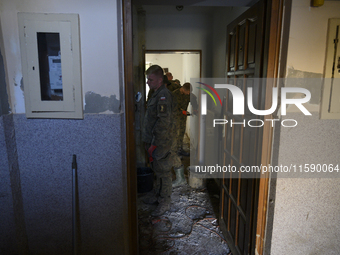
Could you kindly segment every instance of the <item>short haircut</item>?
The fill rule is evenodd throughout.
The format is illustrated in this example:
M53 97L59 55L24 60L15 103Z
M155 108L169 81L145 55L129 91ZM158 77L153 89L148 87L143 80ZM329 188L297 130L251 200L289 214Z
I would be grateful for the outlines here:
M171 84L171 82L169 82L168 78L165 74L163 77L163 83L166 84Z
M155 75L158 77L163 78L164 72L162 68L158 65L153 65L149 67L146 71L146 75L154 74Z
M184 90L192 92L192 85L191 84L187 82L188 83L184 83L182 87L183 87Z

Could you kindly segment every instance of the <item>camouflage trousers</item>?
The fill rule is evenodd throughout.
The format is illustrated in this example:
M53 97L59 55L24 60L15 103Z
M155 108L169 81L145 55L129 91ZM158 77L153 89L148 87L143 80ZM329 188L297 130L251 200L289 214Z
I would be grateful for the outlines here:
M171 198L172 190L172 175L171 170L173 163L172 153L169 153L166 157L158 160L154 159L152 163L151 164L152 169L156 177L156 186L154 187L154 191L155 195L159 198L159 202L163 201L168 202L170 202Z
M178 149L177 142L177 136L176 139L174 139L171 149L171 153L173 165L174 168L177 168L181 166L182 164L181 160L177 153Z
M186 129L186 122L187 118L184 114L183 117L181 116L176 119L177 138L177 147L179 148L183 148L183 140Z

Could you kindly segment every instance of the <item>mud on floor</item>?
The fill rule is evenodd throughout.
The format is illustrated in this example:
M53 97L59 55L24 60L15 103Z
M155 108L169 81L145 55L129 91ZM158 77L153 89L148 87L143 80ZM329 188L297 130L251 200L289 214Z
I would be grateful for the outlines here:
M211 179L207 181L207 188L198 190L192 188L187 184L179 187L173 188L172 201L170 210L160 217L151 217L150 212L156 208L156 205L146 205L141 201L146 197L151 196L151 192L138 195L138 212L139 234L139 250L141 255L166 254L179 254L183 255L202 254L225 255L230 254L230 250L218 225L219 197L219 190L215 181Z
M193 189L187 184L174 188L171 197L172 201L170 210L160 217L151 217L150 213L156 208L156 205L148 205L141 202L144 198L151 196L152 192L140 194L138 194L138 206L139 250L139 255L151 255L166 254L173 255L177 254L182 255L192 255L194 254L205 255L209 254L214 255L232 255L218 224L219 210L219 188L214 179L207 179L205 189ZM181 159L185 169L185 176L188 184L188 174L187 168L190 164L190 157L182 157ZM185 135L183 147L185 151L190 151L190 139ZM175 175L173 171L173 180L175 180Z

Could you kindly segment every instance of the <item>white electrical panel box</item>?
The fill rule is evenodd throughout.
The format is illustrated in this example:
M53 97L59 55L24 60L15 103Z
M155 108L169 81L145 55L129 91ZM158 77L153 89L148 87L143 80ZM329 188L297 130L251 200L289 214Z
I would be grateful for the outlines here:
M340 42L340 18L333 18L329 19L326 55L324 75L324 81L321 102L320 119L340 119Z
M27 118L83 118L83 106L81 82L80 54L79 27L79 18L77 14L52 14L30 13L18 13L20 43L21 49L23 79L25 90L25 105Z

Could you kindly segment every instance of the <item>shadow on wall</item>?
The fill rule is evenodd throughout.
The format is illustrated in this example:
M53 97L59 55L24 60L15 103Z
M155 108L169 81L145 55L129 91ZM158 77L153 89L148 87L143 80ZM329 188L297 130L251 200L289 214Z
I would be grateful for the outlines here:
M119 113L120 111L120 102L116 97L116 95L112 95L109 97L100 95L90 91L91 92L86 92L85 97L85 104L86 102L85 109L84 113L102 113L108 111L114 112L115 113Z
M1 52L0 53L0 116L4 114L8 114L10 112L10 108L9 104L7 91L6 87L5 72L3 58Z
M322 80L323 74L319 73L315 73L298 70L297 70L292 67L290 67L287 71L287 77L285 82L285 86L288 87L299 87L308 89L311 93L311 98L309 102L311 104L319 104L321 99L321 95L323 79ZM289 98L293 97L290 95L288 95L288 99Z

